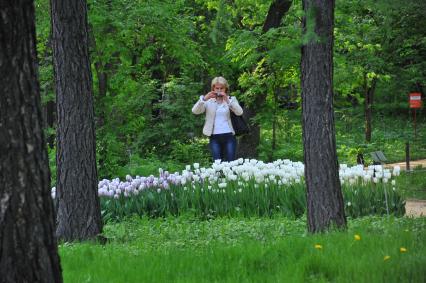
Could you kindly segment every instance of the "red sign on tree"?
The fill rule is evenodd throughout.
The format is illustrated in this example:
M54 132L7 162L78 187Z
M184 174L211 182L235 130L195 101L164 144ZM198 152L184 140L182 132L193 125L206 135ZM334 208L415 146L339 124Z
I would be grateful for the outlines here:
M410 108L421 108L422 106L422 104L421 93L411 93L410 92L409 97Z

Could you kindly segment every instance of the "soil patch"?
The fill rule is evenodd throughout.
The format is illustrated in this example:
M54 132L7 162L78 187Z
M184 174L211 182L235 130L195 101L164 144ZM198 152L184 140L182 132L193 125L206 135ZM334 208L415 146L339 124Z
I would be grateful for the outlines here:
M426 215L426 200L408 199L410 200L406 200L406 204L405 206L406 212L406 216L419 217L425 217Z
M410 161L410 168L411 170L417 167L421 166L422 168L426 168L426 159L421 159L423 160L418 160ZM401 170L406 170L406 162L396 162L398 163L385 164L384 167L391 168L398 165L399 167L400 165Z

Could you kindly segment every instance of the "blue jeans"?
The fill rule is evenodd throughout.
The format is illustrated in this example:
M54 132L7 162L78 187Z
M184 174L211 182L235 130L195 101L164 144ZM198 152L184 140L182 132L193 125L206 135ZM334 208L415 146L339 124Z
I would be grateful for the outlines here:
M210 136L210 149L212 154L213 160L221 159L223 161L231 161L235 160L237 141L235 136L231 133L225 133L223 134L216 134Z

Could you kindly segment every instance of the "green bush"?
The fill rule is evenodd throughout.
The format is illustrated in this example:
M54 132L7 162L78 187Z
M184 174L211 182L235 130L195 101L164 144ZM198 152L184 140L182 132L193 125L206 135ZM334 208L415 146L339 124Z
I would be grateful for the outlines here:
M125 178L126 175L137 176L143 176L158 175L160 168L166 169L172 172L178 171L182 166L182 164L174 161L175 160L161 160L154 157L143 158L136 154L132 154L129 159L130 159L129 163L122 167L118 168L118 173L115 177L121 178Z
M170 155L170 159L182 164L191 164L195 163L206 164L210 164L211 160L210 154L208 148L208 139L197 139L189 142L184 142L177 140L172 140L172 149Z

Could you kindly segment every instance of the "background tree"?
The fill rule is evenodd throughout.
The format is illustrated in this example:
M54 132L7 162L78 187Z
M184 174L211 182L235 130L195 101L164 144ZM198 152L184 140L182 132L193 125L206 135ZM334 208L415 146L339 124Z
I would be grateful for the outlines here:
M239 142L238 153L237 155L246 158L257 158L258 156L257 147L259 146L260 136L260 126L258 122L253 119L257 116L256 115L265 103L267 94L266 90L257 94L253 102L245 108L244 116L247 120L251 120L251 131L249 134L242 137ZM262 35L273 29L279 27L284 16L287 13L291 6L292 1L286 0L274 0L271 4L262 27ZM270 68L266 67L264 71L266 73L271 72ZM266 50L265 46L259 47L261 51Z
M303 24L304 43L302 47L301 77L302 93L303 138L304 150L305 176L307 190L307 209L308 231L313 232L319 232L325 230L333 225L340 227L346 227L343 199L339 177L335 137L333 106L333 34L334 12L334 1L303 0L303 9L305 13Z
M337 106L342 107L352 107L364 104L364 133L366 142L374 142L372 134L374 129L372 118L374 113L383 117L387 115L407 115L407 94L411 91L422 91L420 82L424 81L425 51L426 45L424 41L425 31L420 27L426 24L424 13L426 3L421 1L349 1L337 1L335 32L335 93L337 97Z
M301 4L296 2L282 1L274 1L267 4L266 9L257 9L259 18L254 26L247 25L244 29L238 29L228 39L226 56L235 66L238 83L237 94L246 105L245 113L252 122L254 129L250 135L241 138L239 155L243 157L256 156L261 159L271 159L285 156L291 159L296 152L302 152L301 146L297 149L280 146L288 140L301 139L301 135L295 137L291 129L292 125L288 124L289 109L297 109L300 96L299 79L301 19Z
M57 236L67 241L90 239L96 236L102 231L101 215L97 187L98 183L96 161L94 116L92 82L92 77L89 58L88 41L87 7L85 1L65 1L51 0L51 10L54 74L55 74L57 114L58 118L57 129L57 178L56 195L58 211L57 220Z
M404 111L407 105L407 94L414 91L422 93L423 100L425 96L424 84L426 80L426 29L422 27L426 26L426 2L413 0L403 1L373 1L373 7L381 17L381 24L384 40L382 57L386 64L386 69L390 75L391 79L384 84L378 84L378 90L387 95L379 96L379 103L384 104L381 109L389 109L392 115L400 115L408 111ZM426 107L423 107L423 113L426 113Z
M201 56L195 39L198 35L195 26L200 20L193 16L194 12L181 1L130 1L126 2L114 1L98 1L90 6L89 16L94 44L92 45L91 54L96 67L94 81L99 83L99 88L95 89L98 145L98 156L101 164L100 177L109 177L112 172L116 172L124 165L154 154L175 158L179 156L173 154L173 144L187 143L193 145L190 141L197 129L201 128L201 120L195 118L186 107L201 93L200 77L205 73L206 64ZM108 164L103 163L106 159Z
M335 30L336 46L334 54L336 65L335 75L336 79L336 92L341 95L348 98L347 100L353 105L364 102L364 130L365 142L372 142L372 129L373 103L377 85L379 81L385 82L389 80L389 75L386 71L386 66L383 56L383 46L387 40L382 31L383 17L373 5L367 1L362 3L354 1L348 1L341 4L336 18L337 26ZM348 14L353 15L348 18Z
M35 22L33 1L1 1L0 8L2 15L0 19L0 42L1 46L0 61L0 135L0 282L62 282L61 270L54 228L54 212L50 189L50 173L45 142L42 129L42 116L40 106L40 97L36 65Z

